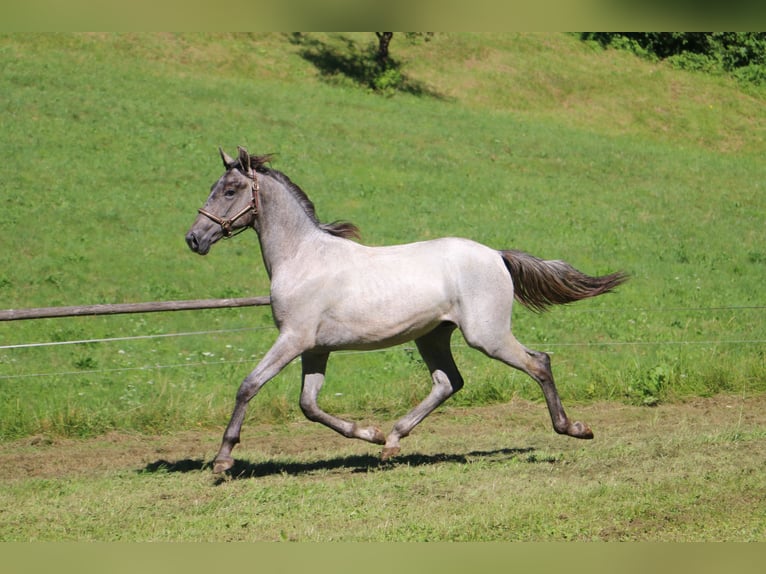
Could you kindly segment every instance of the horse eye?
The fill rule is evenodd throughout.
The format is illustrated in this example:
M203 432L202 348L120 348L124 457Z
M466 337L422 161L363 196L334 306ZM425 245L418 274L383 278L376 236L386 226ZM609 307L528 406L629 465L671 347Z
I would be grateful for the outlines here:
M224 192L225 197L229 198L233 197L236 193L237 192L233 189L229 188L230 189L226 189Z

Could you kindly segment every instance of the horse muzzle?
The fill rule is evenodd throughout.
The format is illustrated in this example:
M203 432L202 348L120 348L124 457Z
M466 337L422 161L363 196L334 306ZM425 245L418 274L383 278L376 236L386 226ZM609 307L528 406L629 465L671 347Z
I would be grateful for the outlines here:
M187 244L192 251L201 255L205 255L209 252L213 242L208 238L203 237L198 233L192 230L187 233L185 237Z

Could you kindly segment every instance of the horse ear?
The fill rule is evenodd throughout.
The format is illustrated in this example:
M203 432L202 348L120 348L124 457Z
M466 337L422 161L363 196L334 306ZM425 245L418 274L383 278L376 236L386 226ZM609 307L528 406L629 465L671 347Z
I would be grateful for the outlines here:
M250 163L251 159L249 153L244 147L238 146L239 162L243 170L246 174L249 173L251 165Z
M226 154L221 147L219 147L219 151L225 168L230 169L231 165L235 163L235 160Z

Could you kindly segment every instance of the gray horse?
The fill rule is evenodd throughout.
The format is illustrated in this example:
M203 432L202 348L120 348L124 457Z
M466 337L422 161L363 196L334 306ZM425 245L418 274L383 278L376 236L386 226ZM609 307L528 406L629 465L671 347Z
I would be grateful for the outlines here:
M204 256L218 240L250 227L256 231L270 284L272 312L279 334L274 344L238 389L234 410L213 465L215 474L233 467L232 449L238 443L247 405L265 383L299 355L302 362L301 409L308 419L324 424L344 436L383 445L382 458L387 459L399 453L401 439L464 384L449 347L452 333L458 327L470 346L531 376L541 387L556 432L585 440L594 436L587 424L569 419L562 407L546 353L530 350L517 341L510 331L513 298L538 311L554 304L564 304L609 292L627 279L622 272L591 278L562 261L545 261L519 251L493 249L467 239L445 238L396 246L370 247L351 240L358 237L358 228L347 222L321 223L307 195L283 173L267 166L270 156L252 156L241 146L236 160L219 149L226 171L212 187L209 197L185 238L191 250ZM362 427L321 410L317 402L331 350L382 348L414 340L432 376L432 389L424 400L396 422L387 437L377 427Z

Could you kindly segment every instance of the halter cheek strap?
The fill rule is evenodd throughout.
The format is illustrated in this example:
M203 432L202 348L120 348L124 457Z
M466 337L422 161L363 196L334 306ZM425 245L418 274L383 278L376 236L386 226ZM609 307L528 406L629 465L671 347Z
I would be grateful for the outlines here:
M248 175L252 179L251 192L251 199L250 204L231 217L224 219L201 208L197 210L198 212L221 226L225 238L229 238L233 236L232 226L238 220L250 212L252 212L254 218L259 212L259 185L256 172L252 170L252 176ZM245 230L244 226L241 230Z

